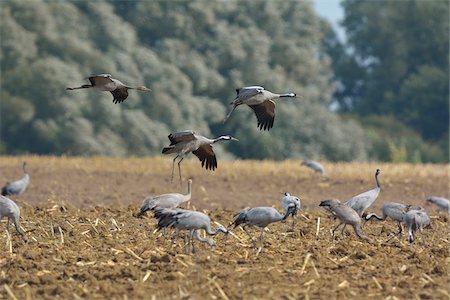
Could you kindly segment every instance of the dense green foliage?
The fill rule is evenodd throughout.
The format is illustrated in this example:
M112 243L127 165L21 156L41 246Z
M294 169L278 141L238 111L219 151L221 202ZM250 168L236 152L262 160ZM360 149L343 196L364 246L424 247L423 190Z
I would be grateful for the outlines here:
M388 140L397 140L395 147L405 147L407 161L443 161L448 160L449 104L449 2L445 0L425 1L414 0L402 1L370 1L344 0L345 17L342 23L347 35L347 43L341 45L331 31L326 40L327 51L333 59L333 66L338 84L334 97L341 111L357 114L365 125L375 125L371 130L378 131L377 135L385 137L384 143L388 146ZM380 151L376 151L379 159L383 156ZM395 130L408 126L409 130ZM374 144L379 144L376 139L371 139Z
M167 135L174 130L193 129L207 137L233 133L241 142L227 145L227 152L236 157L279 159L304 156L337 160L365 159L368 150L362 129L352 121L343 121L327 109L333 90L329 59L322 54L323 22L315 16L310 4L298 1L119 1L115 2L89 1L60 2L48 1L3 1L1 12L2 37L1 48L2 84L1 107L3 152L10 153L24 152L87 155L96 154L119 155L143 155L158 154L167 142ZM256 127L256 119L249 108L240 106L224 126L222 121L234 96L236 87L258 84L276 92L296 91L303 99L278 101L275 127L269 132L261 132ZM114 106L111 94L89 90L66 91L64 87L84 85L83 77L100 72L110 73L129 85L145 84L152 88L151 94L131 91L127 102Z
M326 23L316 16L309 1L205 1L11 1L0 1L1 46L0 51L1 75L1 153L20 153L94 155L157 155L168 142L167 135L172 131L190 129L207 136L231 134L239 138L240 142L217 146L220 155L240 158L277 159L306 157L336 161L373 159L401 161L445 161L440 147L433 146L428 154L423 138L442 142L442 120L447 112L436 108L435 103L442 103L442 93L448 92L448 73L442 64L448 62L448 52L442 61L430 62L445 50L437 39L449 37L436 36L432 46L417 50L412 43L413 34L403 37L404 30L395 23L386 22L378 33L374 22L368 29L358 15L375 13L374 4L361 4L357 1L345 1L346 25L355 55L353 60L344 46L334 40ZM277 115L274 128L267 133L256 129L256 118L248 107L238 107L226 124L221 123L235 94L234 89L245 85L261 85L275 92L295 91L302 98L277 101ZM109 73L129 85L146 85L153 89L151 93L130 92L128 100L119 105L112 104L112 95L91 90L66 91L65 87L85 84L87 74ZM368 121L364 118L343 117L328 110L335 88L333 73L337 80L337 98L343 109L364 116L372 114L395 114L396 119L379 117ZM411 22L426 23L429 28L448 29L448 23L442 25L433 7L417 3L418 11L426 10L431 21L404 18L411 27ZM407 140L392 136L387 140L379 129L380 124L388 131L390 125L400 126L408 136ZM397 46L389 52L387 62L376 50L392 44ZM399 32L388 40L383 32L391 29L399 27ZM425 55L429 49L437 53L416 61L415 56ZM394 14L398 23L403 20L400 14L386 10L385 15ZM417 111L433 114L432 122ZM422 125L427 122L429 127L441 129L431 132ZM367 35L374 35L372 49ZM351 100L347 110L342 99ZM425 32L424 40L435 32ZM388 3L395 12L396 5Z

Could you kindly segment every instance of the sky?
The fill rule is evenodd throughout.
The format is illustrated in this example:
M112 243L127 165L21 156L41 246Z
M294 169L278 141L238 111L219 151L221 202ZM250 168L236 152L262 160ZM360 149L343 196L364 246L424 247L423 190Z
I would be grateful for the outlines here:
M343 41L345 40L345 33L343 29L339 24L339 23L343 18L344 13L342 8L340 4L342 0L312 0L313 5L318 15L328 20L332 25L337 32L340 39Z

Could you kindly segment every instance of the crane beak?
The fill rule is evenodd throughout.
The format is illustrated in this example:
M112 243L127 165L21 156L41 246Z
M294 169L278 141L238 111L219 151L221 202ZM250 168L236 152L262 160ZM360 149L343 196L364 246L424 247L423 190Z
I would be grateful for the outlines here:
M237 138L231 137L231 140L238 141L239 141Z

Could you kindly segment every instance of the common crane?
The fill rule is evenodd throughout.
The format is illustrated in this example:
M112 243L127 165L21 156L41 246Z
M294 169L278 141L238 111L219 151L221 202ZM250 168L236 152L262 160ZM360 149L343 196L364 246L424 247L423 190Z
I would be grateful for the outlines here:
M217 227L215 231L212 230L211 225L211 221L209 217L205 214L201 212L188 210L178 209L156 208L155 211L155 216L158 220L157 229L159 230L163 228L175 228L175 233L169 246L168 252L170 252L172 246L180 231L185 230L189 231L189 240L188 244L190 243L194 234L196 230L204 229L208 235L212 236L217 234L220 232L227 234L228 230L221 226Z
M148 197L143 200L139 213L138 212L137 217L139 217L146 213L146 211L150 210L154 210L156 208L169 208L173 209L178 207L179 205L188 201L191 199L192 191L192 179L188 179L188 191L186 195L181 194L177 193L171 193Z
M24 175L21 179L8 184L3 187L1 193L4 196L19 195L23 193L26 189L29 184L30 180L30 177L28 173L27 166L26 162L23 162L22 167Z
M448 199L441 197L431 196L427 198L427 202L434 204L440 209L448 212L449 214L450 212L450 202Z
M361 228L361 219L357 212L348 206L341 204L340 200L334 199L327 200L322 200L319 206L327 208L331 211L333 215L337 217L341 221L332 231L332 238L334 241L334 235L336 230L342 225L344 225L341 232L342 235L347 224L353 226L355 232L358 237L364 240L368 240L367 236L363 232Z
M242 211L236 215L234 220L232 224L234 224L234 228L242 224L244 224L242 227L249 237L252 243L254 248L256 248L256 244L253 238L247 230L247 226L254 226L260 228L261 233L260 236L260 248L263 249L263 238L264 228L270 224L276 222L285 220L288 216L292 214L295 209L295 205L291 204L288 208L284 216L280 214L277 210L271 207L257 207Z
M68 90L72 90L88 88L94 88L99 91L109 91L113 96L113 103L115 104L120 103L126 100L128 96L128 89L135 89L139 91L148 92L152 90L144 86L131 87L126 85L120 81L116 79L112 78L112 74L99 74L97 75L92 75L87 78L90 82L90 84L86 84L79 87L69 88L71 87L65 88Z
M306 166L318 173L324 178L328 180L330 178L327 174L323 165L316 161L305 159L304 159L301 164Z
M383 205L381 211L381 217L373 213L366 215L365 220L369 221L374 218L380 221L384 221L388 217L395 221L397 223L399 231L391 237L399 235L402 237L402 223L406 212L410 209L411 205L402 204L402 203L389 202L384 204Z
M292 93L277 94L264 89L262 86L249 86L236 89L237 94L234 100L229 104L233 105L231 110L226 117L223 122L225 123L228 119L233 111L240 105L245 104L249 106L254 112L256 116L258 122L257 126L261 130L269 130L273 127L275 115L275 103L273 100L277 98L290 97L296 97L296 94L291 92Z
M201 166L214 171L217 166L217 160L213 148L213 144L222 140L232 141L237 141L239 140L229 135L220 136L213 139L207 138L198 134L191 130L186 130L184 131L176 132L169 134L170 145L168 147L164 147L162 151L163 154L177 154L173 159L171 181L173 181L174 173L174 168L176 159L179 158L178 165L180 180L180 186L181 184L181 169L180 165L184 158L191 152L198 157L201 162Z
M4 218L2 217L7 217L7 225L6 229L9 233L9 227L10 221L12 221L18 234L19 234L24 242L28 241L27 240L23 231L21 230L20 225L20 210L16 203L10 199L6 197L2 196L0 196L0 220Z
M424 227L428 225L430 225L430 219L426 212L423 208L419 207L419 208L409 210L405 215L404 217L404 221L405 227L408 232L408 241L411 245L415 240L415 234L418 229L422 232ZM422 234L423 240L425 244L425 240L423 235Z
M378 177L380 173L380 169L377 169L375 173L376 187L373 189L355 196L350 199L344 204L352 208L357 212L359 216L363 217L363 215L365 211L377 198L380 192L380 185Z
M295 223L295 217L300 209L301 209L301 205L300 198L296 196L290 195L290 193L289 192L285 192L283 197L281 201L282 209L286 212L290 209L291 209L292 221L292 230L294 229Z

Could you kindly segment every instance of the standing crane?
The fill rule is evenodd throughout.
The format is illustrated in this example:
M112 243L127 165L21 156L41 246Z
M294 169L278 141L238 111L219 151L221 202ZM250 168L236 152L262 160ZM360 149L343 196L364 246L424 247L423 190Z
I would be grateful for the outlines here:
M409 210L405 215L404 218L405 229L406 228L408 232L408 241L411 245L415 240L415 232L418 230L423 231L423 227L430 225L430 219L428 215L424 209L420 207L417 207L419 208ZM423 241L425 244L425 240L423 235L422 234Z
M115 104L120 103L126 100L128 96L128 89L135 89L139 91L148 92L152 90L144 86L131 87L126 85L120 81L116 79L112 78L112 74L99 74L97 75L92 75L87 78L90 82L90 84L86 84L79 87L70 88L69 86L66 90L72 90L90 88L94 88L99 91L109 91L113 96L113 103Z
M148 197L143 200L139 213L135 216L139 217L146 213L146 211L151 210L158 208L168 208L173 209L178 207L179 205L188 201L191 199L192 189L192 179L188 179L188 191L186 195L181 194L177 193L171 193Z
M330 178L327 174L323 165L316 161L305 159L304 159L301 164L306 166L318 173L325 179L329 180Z
M427 201L428 202L434 204L441 210L446 211L449 213L450 213L450 202L448 199L441 197L433 196L431 196L426 199Z
M377 198L380 192L380 185L378 177L380 173L380 169L377 169L375 173L376 187L373 189L355 196L349 200L344 204L354 209L358 214L358 215L362 217L365 211Z
M249 238L252 243L254 248L256 248L256 243L253 238L247 230L247 226L254 226L260 228L261 233L260 236L260 248L263 249L263 238L264 228L268 226L269 224L280 221L284 221L288 216L292 214L295 209L295 205L291 204L288 208L284 216L280 214L277 210L271 207L257 207L242 211L235 216L233 223L235 228L240 225L245 224L242 227L249 237Z
M196 234L196 237L199 241L211 243L204 239L199 238L199 233L195 232L198 230L204 229L208 235L213 236L221 232L227 234L228 230L222 226L217 227L215 231L212 230L210 218L205 214L201 212L188 210L178 209L156 208L155 211L155 216L158 220L157 229L159 230L163 228L175 228L175 233L169 246L168 252L170 252L172 246L180 231L185 230L189 231L189 237L188 246L192 241L192 237Z
M324 207L330 210L332 214L340 220L340 222L332 231L332 238L334 241L334 235L336 230L342 225L344 225L341 231L342 236L343 235L346 225L349 224L353 227L355 232L358 237L364 240L368 240L367 236L363 232L361 228L361 219L358 213L350 207L343 204L337 199L331 199L327 200L323 200L318 206Z
M12 221L15 227L16 231L21 237L24 242L28 242L23 231L21 230L20 225L19 218L20 220L20 210L16 203L10 199L6 197L2 196L0 196L0 220L4 218L2 217L7 217L7 224L6 229L9 233L9 227L10 221Z
M403 230L401 225L403 221L405 215L409 209L410 209L411 205L402 204L402 203L389 202L384 204L383 205L381 211L381 217L374 213L366 215L365 220L368 221L374 218L380 221L384 221L388 217L397 222L398 227L399 231L390 238L400 235L401 239Z
M285 213L290 209L291 209L292 221L292 230L294 230L295 222L295 217L300 209L301 209L301 205L300 198L296 196L290 195L290 193L289 192L285 192L283 197L281 201L282 208L284 209Z
M176 154L173 160L171 180L173 182L175 162L177 158L179 158L178 165L180 180L180 186L182 180L181 173L181 169L180 165L184 158L191 152L198 157L201 162L202 167L214 171L217 166L217 160L213 148L213 144L221 140L232 141L230 140L237 141L239 140L229 135L220 136L216 138L212 139L196 134L194 131L189 130L171 133L168 137L171 143L168 147L164 147L162 151L163 154Z
M23 162L22 166L23 172L24 174L22 178L18 180L11 183L8 183L2 188L1 195L5 196L18 195L22 194L26 189L29 184L30 180L30 177L28 173L27 166L26 162Z
M269 130L273 127L275 115L275 104L274 99L288 97L296 97L296 94L291 92L289 93L280 94L274 93L264 89L262 86L249 86L236 89L237 94L234 100L229 104L233 105L231 110L226 117L223 122L225 123L228 119L233 111L240 105L245 104L249 106L254 112L256 116L258 122L257 126L261 130Z

